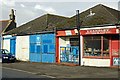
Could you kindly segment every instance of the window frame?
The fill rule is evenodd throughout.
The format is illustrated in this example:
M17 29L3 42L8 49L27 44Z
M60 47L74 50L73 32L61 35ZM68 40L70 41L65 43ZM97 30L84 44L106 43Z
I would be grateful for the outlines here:
M104 56L103 53L105 52L104 49L104 35L87 35L83 36L83 46L84 46L85 43L84 42L86 36L89 37L96 36L100 36L101 46L101 51L100 49L101 53L100 56L85 56L85 52L84 47L83 48L83 58L90 58L103 59L103 58L106 59L110 59L110 36L108 35L107 34L108 38L108 47L109 51L108 52L109 56ZM106 51L106 53L107 53L107 52Z

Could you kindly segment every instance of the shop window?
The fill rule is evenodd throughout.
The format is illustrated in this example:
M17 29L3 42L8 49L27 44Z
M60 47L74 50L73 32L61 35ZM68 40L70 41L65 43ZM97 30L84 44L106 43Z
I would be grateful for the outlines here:
M103 36L103 56L109 56L109 36Z
M109 39L108 38L110 37L106 36L84 36L84 56L99 56L97 57L109 56Z

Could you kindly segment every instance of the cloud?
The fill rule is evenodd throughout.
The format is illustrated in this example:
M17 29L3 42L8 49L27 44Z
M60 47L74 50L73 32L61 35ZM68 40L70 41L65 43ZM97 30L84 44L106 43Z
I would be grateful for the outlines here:
M21 7L25 7L25 5L24 4L20 4Z
M41 10L48 13L52 13L55 14L56 12L56 10L51 7L47 7L39 5L35 5L35 7L33 8Z
M38 9L42 9L40 5L35 5L35 7L33 8Z
M35 17L36 19L37 13L33 11L35 10L30 9L32 10L24 8L20 8L19 10L16 10L16 19L18 23L17 22L17 26L19 26L28 22L34 19Z
M56 13L56 12L53 8L49 7L50 8L46 8L45 11L49 13Z
M13 0L0 0L3 2L1 3L7 6L15 6L15 1Z

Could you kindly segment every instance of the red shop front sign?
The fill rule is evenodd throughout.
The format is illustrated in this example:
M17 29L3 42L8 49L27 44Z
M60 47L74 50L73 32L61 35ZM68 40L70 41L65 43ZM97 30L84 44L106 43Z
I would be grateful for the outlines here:
M117 34L118 33L116 28L112 28L108 29L96 29L84 30L80 30L80 34L83 35L96 34Z

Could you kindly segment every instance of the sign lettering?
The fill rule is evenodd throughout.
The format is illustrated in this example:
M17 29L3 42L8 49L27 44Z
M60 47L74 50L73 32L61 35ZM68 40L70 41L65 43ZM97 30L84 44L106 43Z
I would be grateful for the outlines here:
M71 31L69 30L67 30L65 31L66 35L72 35Z
M95 34L118 34L117 31L117 29L115 28L107 28L105 29L97 29L85 30L80 30L80 34L82 35Z
M99 34L110 33L109 29L101 29L97 30L87 30L86 34Z

